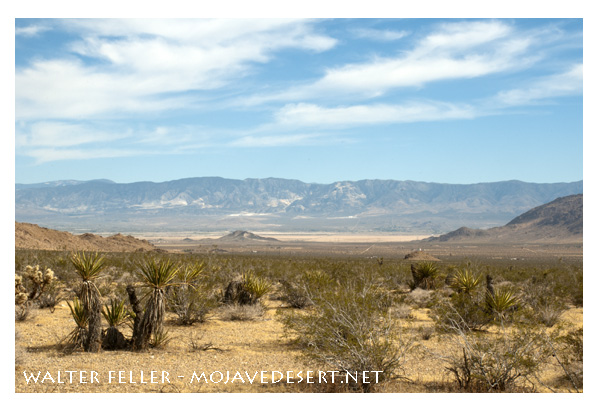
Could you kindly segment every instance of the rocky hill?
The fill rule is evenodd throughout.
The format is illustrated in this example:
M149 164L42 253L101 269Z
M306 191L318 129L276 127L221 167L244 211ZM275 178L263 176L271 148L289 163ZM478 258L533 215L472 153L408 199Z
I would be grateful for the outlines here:
M492 242L496 241L505 242L540 241L563 242L582 242L583 232L583 194L558 198L546 204L534 208L518 216L503 226L491 228L486 230L463 227L438 237L432 237L424 241L439 242Z
M582 193L582 181L567 183L539 184L517 181L471 184L445 184L410 181L379 180L342 181L329 184L317 184L278 178L234 180L215 177L201 177L162 182L141 182L122 184L106 180L82 181L64 181L36 184L16 184L15 189L15 220L33 223L71 232L168 231L204 230L209 231L235 230L330 231L381 231L442 233L464 226L487 228L504 224L525 211L562 196Z
M68 232L58 231L46 228L33 224L15 222L15 249L24 249L58 250L77 251L129 252L148 251L158 251L158 249L147 241L138 239L131 236L118 234L108 237L103 237L88 233L80 235L74 235Z
M250 241L269 242L280 242L276 239L271 237L266 237L260 236L250 232L241 230L238 230L219 238L218 241L227 242L233 241L234 242L239 242L241 241L246 242Z

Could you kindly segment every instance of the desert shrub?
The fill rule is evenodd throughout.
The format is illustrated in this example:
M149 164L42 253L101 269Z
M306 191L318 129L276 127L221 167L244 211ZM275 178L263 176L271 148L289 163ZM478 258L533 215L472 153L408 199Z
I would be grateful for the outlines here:
M448 345L451 353L438 355L446 364L446 369L454 378L460 389L468 391L495 392L521 391L520 383L524 381L529 383L538 379L537 374L551 353L544 334L533 328L519 328L507 329L502 326L497 334L485 335L464 332L458 324L454 328L453 341Z
M302 283L298 285L294 283L287 280L280 280L283 292L282 299L284 301L291 307L301 309L313 305L313 301L309 298L308 293Z
M64 290L64 285L59 281L53 281L38 298L38 308L49 308L53 313L57 304L66 299L66 294Z
M389 314L394 317L400 319L407 319L412 318L412 310L410 306L406 304L400 303L398 304L394 304L389 310Z
M379 377L379 383L394 377L401 368L401 363L407 350L411 344L400 332L397 320L388 314L390 302L376 285L359 277L357 277L341 286L323 288L312 297L315 306L307 313L289 312L281 314L286 330L296 337L296 343L302 347L305 355L338 371L342 374L352 374L366 370L382 371ZM351 386L356 390L367 392L374 388L374 384L366 384L358 382Z
M219 316L222 320L227 321L254 321L264 316L265 312L264 307L260 304L238 304L234 303L222 306L219 310Z
M206 265L203 261L202 263L187 264L178 271L176 280L168 289L167 296L168 308L171 312L175 313L177 317L175 321L178 325L188 326L198 322L204 322L209 312L219 304L216 296L213 292L210 284L203 280L206 278L202 275Z
M417 331L422 340L427 340L431 339L434 334L435 329L433 328L435 327L427 326L420 326Z
M426 261L417 264L417 265L412 264L411 266L412 280L409 284L411 290L418 288L422 288L428 290L437 288L439 279L439 268L434 262Z
M26 304L23 304L15 305L15 321L18 322L23 322L34 317L33 311L30 305L25 303Z
M450 332L455 328L465 331L482 330L489 326L493 318L485 306L484 294L480 292L473 295L462 293L455 293L448 299L437 299L431 310L431 316L439 329L446 332Z
M227 304L250 305L254 305L255 304L272 289L272 285L269 281L262 277L258 276L251 271L248 271L233 279L228 285L224 293L223 301Z
M188 326L198 323L204 322L210 311L218 306L218 301L212 290L207 289L205 285L200 284L196 285L188 284L179 284L174 286L169 290L168 297L168 304L169 310L176 314L176 318L175 322L179 325Z
M522 299L525 304L529 307L529 313L532 321L543 324L548 327L554 326L558 321L567 308L564 299L557 296L553 291L550 283L547 282L546 276L543 280L533 279L528 281L523 285L524 291Z
M42 296L44 292L55 280L54 272L49 268L44 269L37 265L33 266L29 265L25 267L24 277L27 281L25 288L29 290L27 296L29 301L33 301L38 300Z
M569 381L577 392L583 388L583 329L579 328L573 331L569 331L564 335L560 335L555 339L556 343L552 348L555 350L554 354L564 372L564 379Z
M28 300L28 296L27 291L24 286L22 276L15 274L15 305L19 306L20 305L24 305Z
M404 301L405 303L418 308L424 308L429 306L433 300L434 291L430 290L425 290L420 288L416 288L406 295Z

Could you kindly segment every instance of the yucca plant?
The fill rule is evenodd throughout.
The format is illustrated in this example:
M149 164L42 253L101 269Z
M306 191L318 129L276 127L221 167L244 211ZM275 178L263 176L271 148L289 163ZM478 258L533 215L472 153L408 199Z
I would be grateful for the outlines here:
M418 265L412 265L411 269L413 280L410 284L410 288L413 290L419 288L430 290L435 288L435 282L439 273L439 270L437 266L434 262L427 261L419 263Z
M177 276L179 281L184 284L193 284L203 272L206 265L204 261L199 263L185 265L182 270L181 268L177 273Z
M171 285L176 276L179 269L174 263L169 260L164 259L160 260L151 259L138 264L139 272L139 276L143 283L143 286L150 289L143 314L138 329L134 331L133 346L138 350L148 348L151 336L157 336L163 332L162 328L165 311L165 288Z
M271 291L272 285L269 281L261 277L256 276L251 272L249 272L245 274L244 273L243 278L245 289L249 292L252 297L252 304L255 304L258 300Z
M79 252L71 256L71 262L82 281L79 297L82 305L86 311L88 316L88 326L87 339L84 345L85 351L92 352L96 352L100 350L101 346L101 310L100 293L93 281L99 277L101 272L105 267L105 259L97 253L93 254L87 254L84 252Z
M486 305L489 311L491 311L497 318L502 320L505 319L508 312L517 308L519 301L518 297L515 295L513 291L506 289L495 289L493 292L487 291L486 296Z
M75 297L72 304L67 301L67 303L70 309L72 317L76 324L76 328L65 338L67 345L73 348L83 348L87 339L87 333L88 317L87 312L79 299Z
M465 268L466 269L459 270L453 275L451 280L450 287L458 292L470 295L482 281L482 274L475 274L472 270Z
M104 335L102 342L103 349L119 349L124 348L127 344L124 336L118 329L117 327L122 324L130 318L129 313L125 305L125 301L119 301L111 298L110 304L104 305L102 313L109 326Z
M125 305L125 301L119 301L115 299L111 299L110 304L105 304L103 308L102 313L105 319L109 325L109 327L117 327L122 324L130 318L130 314Z

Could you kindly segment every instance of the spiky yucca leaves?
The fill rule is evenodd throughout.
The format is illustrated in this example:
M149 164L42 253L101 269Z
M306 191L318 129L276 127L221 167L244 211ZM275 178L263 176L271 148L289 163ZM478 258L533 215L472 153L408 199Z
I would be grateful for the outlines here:
M105 259L97 253L91 254L87 254L84 252L79 252L71 256L71 261L77 273L83 281L79 293L79 298L83 307L87 311L88 319L88 328L87 339L84 346L85 351L92 352L96 352L100 350L101 346L101 310L100 293L93 281L98 278L101 272L105 267Z
M435 288L435 282L439 274L439 268L434 262L426 261L420 263L417 265L412 265L411 269L413 280L410 284L410 288L413 290L419 288L430 290Z
M174 263L169 260L164 259L160 260L151 259L138 264L139 276L143 283L143 286L150 289L148 294L143 316L139 324L139 328L134 334L133 348L139 350L148 348L150 341L150 337L160 335L163 331L162 327L165 313L165 287L171 285L176 276L179 269Z
M102 314L110 327L117 327L122 324L130 318L130 314L125 305L125 301L119 301L111 298L110 304L103 305Z
M493 292L487 291L485 300L487 308L494 314L497 319L505 319L508 313L514 310L518 307L519 301L518 297L514 293L513 291L506 289L495 289Z
M202 262L189 265L185 265L182 270L181 268L177 273L177 277L180 282L184 284L192 284L196 282L198 278L203 272L205 268L206 263L202 261Z
M129 313L125 305L125 301L119 301L111 298L110 304L106 304L101 312L109 325L109 326L104 335L102 341L102 345L104 349L119 349L127 347L127 343L122 333L116 328L130 318Z
M471 270L466 268L456 271L451 279L450 287L460 293L470 294L481 284L482 280L482 274L476 274Z
M76 328L68 334L65 340L68 346L72 348L83 348L87 339L88 314L83 305L77 297L75 297L72 304L67 301L67 303L70 309L72 317L76 324Z
M244 287L249 292L252 297L252 304L254 304L258 301L272 289L272 284L267 280L261 277L256 276L253 272L249 272L243 275Z

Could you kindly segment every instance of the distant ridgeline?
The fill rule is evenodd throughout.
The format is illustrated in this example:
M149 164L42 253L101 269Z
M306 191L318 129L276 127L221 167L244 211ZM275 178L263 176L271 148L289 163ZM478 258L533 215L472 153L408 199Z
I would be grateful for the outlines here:
M236 180L213 177L179 179L160 183L146 182L120 184L107 180L79 181L60 181L36 184L17 184L15 194L16 220L74 232L189 231L197 230L338 231L354 232L367 231L389 231L411 233L440 234L465 226L480 229L501 226L528 210L568 195L582 194L583 182L540 184L516 181L470 184L445 184L410 181L380 180L343 181L330 184L316 184L278 178Z

